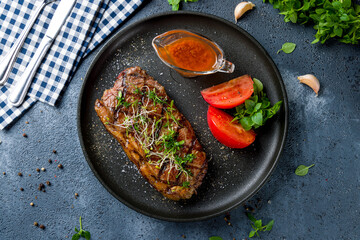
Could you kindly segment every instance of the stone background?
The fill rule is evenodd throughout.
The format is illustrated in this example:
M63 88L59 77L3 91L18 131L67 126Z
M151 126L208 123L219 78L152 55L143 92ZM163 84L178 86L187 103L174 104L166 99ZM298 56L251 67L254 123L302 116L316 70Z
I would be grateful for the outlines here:
M360 239L360 203L360 137L359 117L360 107L359 87L360 79L360 48L331 41L324 45L311 45L315 31L312 27L284 23L283 18L271 5L255 0L256 8L239 21L238 25L256 38L267 51L277 65L284 80L289 100L289 129L285 147L276 169L270 179L246 204L254 209L254 215L265 223L274 218L275 222L272 232L261 233L262 239ZM144 216L128 208L109 194L92 173L83 155L77 134L76 117L79 92L88 67L100 47L82 62L58 106L52 107L39 102L13 125L0 133L0 232L0 239L71 239L75 226L79 227L78 218L82 216L84 229L90 231L93 239L143 239L147 240L184 239L206 240L211 236L220 236L224 239L246 239L251 229L250 222L246 216L244 207L239 207L230 211L232 227L227 225L223 215L205 221L186 223L177 223L162 221ZM216 1L212 0L200 0L195 3L182 4L182 9L212 14L233 22L233 11L239 0ZM171 10L166 0L148 0L121 28L145 17ZM312 72L320 79L321 89L318 97L307 87L298 83L297 76ZM315 167L311 168L307 176L301 178L293 173L299 164L309 165L315 163ZM292 54L276 53L284 42L294 42L298 46ZM39 182L51 181L45 193L37 191ZM46 226L45 231L33 226L34 220ZM35 169L45 167L45 172L38 173ZM65 167L61 170L56 167L60 162ZM53 159L53 164L48 163L49 158ZM17 172L22 172L23 176L19 177ZM80 195L74 199L74 192ZM31 207L29 202L34 202L35 206ZM25 139L23 133L29 135Z

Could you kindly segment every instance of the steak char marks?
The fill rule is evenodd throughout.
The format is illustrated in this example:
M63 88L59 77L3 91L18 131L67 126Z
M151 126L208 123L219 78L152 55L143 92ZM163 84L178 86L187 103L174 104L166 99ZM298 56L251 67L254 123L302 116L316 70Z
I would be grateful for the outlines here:
M113 135L120 144L129 158L137 167L140 172L152 186L166 197L173 200L190 199L202 182L208 167L206 156L188 120L178 111L173 102L167 95L164 88L143 70L139 67L130 67L119 74L112 89L105 90L101 100L96 100L95 109L101 121L109 133Z

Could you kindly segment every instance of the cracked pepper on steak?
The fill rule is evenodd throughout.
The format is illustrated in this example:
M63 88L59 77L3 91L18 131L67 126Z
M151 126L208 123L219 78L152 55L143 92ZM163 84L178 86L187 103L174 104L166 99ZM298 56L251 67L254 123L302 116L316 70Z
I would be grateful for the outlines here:
M131 67L120 73L115 82L113 88L104 91L101 100L97 99L95 103L95 110L108 132L116 138L129 158L137 167L140 172L152 186L166 197L173 200L187 199L191 198L201 184L206 173L208 165L206 156L189 122L179 111L166 93L164 87L155 80L139 67Z

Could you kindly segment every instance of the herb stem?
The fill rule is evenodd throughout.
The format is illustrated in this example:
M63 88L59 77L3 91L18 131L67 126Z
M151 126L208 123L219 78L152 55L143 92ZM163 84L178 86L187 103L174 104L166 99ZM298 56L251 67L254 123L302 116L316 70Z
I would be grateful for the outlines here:
M81 215L79 219L80 227L80 232L82 229L82 224Z

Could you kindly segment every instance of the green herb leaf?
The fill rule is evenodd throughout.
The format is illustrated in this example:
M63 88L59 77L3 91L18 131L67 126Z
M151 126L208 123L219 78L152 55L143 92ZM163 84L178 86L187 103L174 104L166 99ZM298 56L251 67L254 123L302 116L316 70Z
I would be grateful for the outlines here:
M223 240L221 237L217 236L213 236L208 239L210 240Z
M86 240L90 240L91 236L90 232L86 231L83 232L83 236L84 236Z
M251 225L254 230L253 230L249 233L249 237L251 238L255 236L255 234L259 237L260 237L258 232L270 231L272 229L274 222L274 220L271 220L267 225L263 226L262 225L262 220L259 220L255 219L255 217L249 213L246 213L246 214L248 217L254 224L251 223Z
M312 42L312 44L320 42L324 43L329 39L333 38L337 39L341 42L349 44L359 44L360 36L360 28L359 24L360 20L360 5L350 0L318 0L320 1L310 0L301 1L299 0L264 0L262 1L271 3L275 9L279 9L280 14L284 15L284 21L302 24L308 23L312 23L316 31L315 38Z
M258 113L257 111L254 115L251 116L252 123L253 122L258 125L261 126L263 122L263 115L261 109Z
M179 6L181 1L188 2L196 2L199 0L168 0L169 5L173 6L172 7L173 12L174 11L178 11L179 10Z
M254 91L256 91L256 95L262 91L263 91L263 85L261 81L256 78L253 78L254 84Z
M278 49L277 55L280 51L284 51L283 52L288 54L292 53L295 49L296 48L296 44L295 43L287 42L283 44L281 49L279 51Z
M283 101L278 101L275 105L271 107L271 104L265 93L263 91L263 85L260 80L254 78L254 85L253 83L254 90L253 95L242 104L236 107L236 112L232 121L238 121L246 131L247 131L253 128L257 128L264 125L267 120L271 118L279 111Z
M309 167L310 168L314 166L315 165L313 164L309 166L301 165L299 165L295 171L295 174L299 176L304 176L308 174Z
M71 240L78 240L80 237L81 236L77 233L73 235Z
M262 220L256 220L254 224L256 228L261 228L262 226Z
M190 182L186 181L182 183L182 187L185 188L189 188Z
M272 230L273 224L274 224L274 220L271 220L266 226L265 231L269 231Z
M240 122L243 127L246 131L250 130L254 124L252 120L251 121L251 117L242 117L244 118L240 119Z
M253 222L255 223L256 221L255 217L249 213L246 213L247 217Z
M79 237L83 237L87 240L90 240L91 237L90 232L86 231L82 229L82 224L81 215L79 219L80 226L80 230L77 229L77 227L75 227L75 231L78 233L76 233L72 236L72 240L77 240L81 238Z

